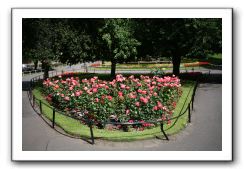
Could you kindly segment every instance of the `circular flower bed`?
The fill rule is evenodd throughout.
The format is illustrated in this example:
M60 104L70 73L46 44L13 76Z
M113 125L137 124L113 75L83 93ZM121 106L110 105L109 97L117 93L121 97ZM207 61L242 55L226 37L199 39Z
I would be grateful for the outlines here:
M67 113L75 118L79 118L84 122L91 120L98 126L102 128L105 127L103 122L107 121L118 122L127 122L131 123L138 122L142 122L160 120L164 120L170 123L170 119L179 97L181 95L180 82L179 78L173 76L161 77L155 76L151 78L147 76L140 76L140 79L133 76L133 75L127 78L121 75L117 75L113 81L109 81L99 80L97 76L89 79L79 79L79 77L72 77L64 78L61 76L54 78L48 79L43 82L44 92L48 101L59 110ZM148 123L143 123L141 124L133 125L133 127L143 129L146 127L152 127L155 125ZM116 125L118 129L123 128L123 125Z

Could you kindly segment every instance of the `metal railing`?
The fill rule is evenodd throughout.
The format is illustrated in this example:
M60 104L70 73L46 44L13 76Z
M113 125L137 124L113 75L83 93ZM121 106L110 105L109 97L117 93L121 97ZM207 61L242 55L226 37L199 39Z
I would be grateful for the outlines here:
M191 123L191 116L194 105L194 100L196 89L198 84L197 80L195 84L192 88L190 88L185 101L184 105L183 105L181 110L178 115L165 120L157 120L153 121L135 122L131 123L127 122L116 122L106 121L100 122L105 126L106 124L119 125L123 125L128 127L130 125L138 125L138 124L142 125L146 123L156 124L160 124L160 129L162 133L166 140L170 140L166 132L169 128L167 129L164 128L164 124L165 124L169 121L175 120L173 126L172 124L170 128L171 128L176 124L180 117L181 117L186 113L188 113L188 122ZM31 105L35 111L36 112L40 115L42 116L43 114L43 106L45 106L49 108L52 112L52 116L53 117L49 118L49 122L45 121L53 128L55 128L56 122L56 113L58 113L78 120L82 120L76 118L56 109L56 108L49 105L37 98L33 95L32 91L37 83L42 82L43 78L43 75L39 75L31 79L30 82L29 94L29 98ZM83 119L90 129L90 136L91 142L89 143L93 144L95 143L95 139L93 129L93 123L91 120ZM59 75L57 71L56 72L52 72L50 73L50 77L57 76ZM191 97L191 98L187 106L185 106L186 102L189 97ZM192 95L189 94L192 92Z

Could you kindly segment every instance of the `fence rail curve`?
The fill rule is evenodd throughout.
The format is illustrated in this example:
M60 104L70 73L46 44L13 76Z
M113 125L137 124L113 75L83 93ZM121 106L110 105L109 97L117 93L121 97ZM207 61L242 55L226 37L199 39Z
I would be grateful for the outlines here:
M160 126L161 131L166 140L170 140L168 136L165 132L176 124L180 117L184 115L187 111L188 113L188 123L191 123L191 112L193 109L195 93L198 85L198 81L197 79L194 86L190 88L188 92L187 97L188 98L192 90L193 88L193 90L190 101L189 102L185 109L184 110L185 104L187 99L186 99L182 108L178 115L165 120L144 121L145 122L135 122L131 123L127 122L120 122L102 121L101 123L105 125L106 124L121 125L132 125L150 123L155 124L159 124ZM50 120L51 124L50 126L54 129L56 124L55 121L56 113L58 113L78 120L82 120L77 118L76 118L56 109L56 108L47 104L33 95L32 91L37 83L43 80L43 74L37 76L32 78L30 81L30 86L28 92L28 94L31 105L35 112L36 112L40 115L44 114L43 113L43 105L47 106L48 108L52 109L52 120ZM91 144L95 144L95 139L93 129L93 122L86 119L82 119L87 122L86 123L90 129L90 134ZM164 124L171 120L175 120L173 126L172 124L170 128L164 130ZM60 72L60 75L57 71L55 72L51 72L50 77L53 77L58 76L63 74L65 72ZM39 107L39 111L40 113L37 112L35 108L37 106Z

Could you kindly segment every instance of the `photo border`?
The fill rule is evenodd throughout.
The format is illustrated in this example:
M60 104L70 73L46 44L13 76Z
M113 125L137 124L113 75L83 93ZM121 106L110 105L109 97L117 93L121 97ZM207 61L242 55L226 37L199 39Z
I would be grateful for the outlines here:
M232 104L233 106L233 73L232 59L233 51L232 53L233 23L233 8L11 8L11 57L12 69L11 76L12 74L11 93L12 98L11 107L11 126L12 136L11 141L12 147L12 160L15 161L232 161L233 151L233 119L232 115L233 109ZM138 153L143 154L147 154L147 156L160 157L162 154L169 153L181 154L182 159L149 159L141 158L127 159L128 151L112 151L114 157L114 152L118 152L120 155L120 159L106 158L105 159L99 158L95 159L90 156L89 158L77 159L52 158L58 154L65 154L65 156L77 156L85 151L55 151L57 152L49 151L22 151L22 135L20 141L20 136L23 132L18 130L22 129L22 118L16 117L17 110L22 110L22 100L19 102L20 92L22 97L22 81L21 66L22 62L19 62L22 58L17 59L21 50L22 44L18 44L22 33L16 35L16 25L20 24L19 19L26 18L21 12L16 14L16 11L40 11L47 10L51 11L56 10L100 10L115 10L113 11L122 10L158 10L163 11L168 10L187 11L198 10L207 11L209 12L202 17L210 16L211 11L221 11L218 16L222 16L222 21L228 22L227 26L231 26L226 31L223 26L222 39L222 51L228 49L226 54L223 55L231 55L231 58L223 58L223 66L222 70L223 82L227 80L223 85L222 91L226 91L223 99L229 98L229 103L222 104L222 119L224 117L223 112L226 108L232 112L226 116L230 117L229 128L224 134L223 130L224 122L222 124L222 142L223 142L223 138L226 133L230 136L229 147L225 147L222 143L222 149L221 153L217 153L214 151L194 151L189 157L189 151L176 151L177 153L173 151L135 151ZM96 151L96 153L92 152L93 156L98 153L100 157L104 155L104 152L112 152L110 151ZM32 13L29 18L34 18ZM40 13L36 16L40 17ZM51 13L43 13L49 15ZM227 37L227 41L223 39ZM202 155L200 159L198 155ZM223 154L223 149L226 150ZM53 17L47 16L51 19ZM183 18L182 16L177 18ZM225 104L225 109L223 107ZM132 153L133 151L128 152ZM222 102L226 100L222 100Z

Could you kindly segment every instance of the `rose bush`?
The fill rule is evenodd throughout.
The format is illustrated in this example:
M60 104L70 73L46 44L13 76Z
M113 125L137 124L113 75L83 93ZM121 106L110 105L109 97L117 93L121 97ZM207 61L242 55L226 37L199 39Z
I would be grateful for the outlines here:
M121 75L117 75L113 81L109 81L99 80L97 76L89 79L79 79L79 77L74 77L62 78L62 77L46 79L43 83L44 88L44 92L48 101L60 110L75 116L79 115L83 119L93 120L98 125L102 125L102 121L108 121L113 116L117 121L133 123L134 122L140 122L170 119L181 92L180 86L181 86L179 78L173 76L161 77L155 76L151 78L147 76L140 76L140 78L135 78L133 75L127 78ZM141 127L151 127L153 124L143 123Z

